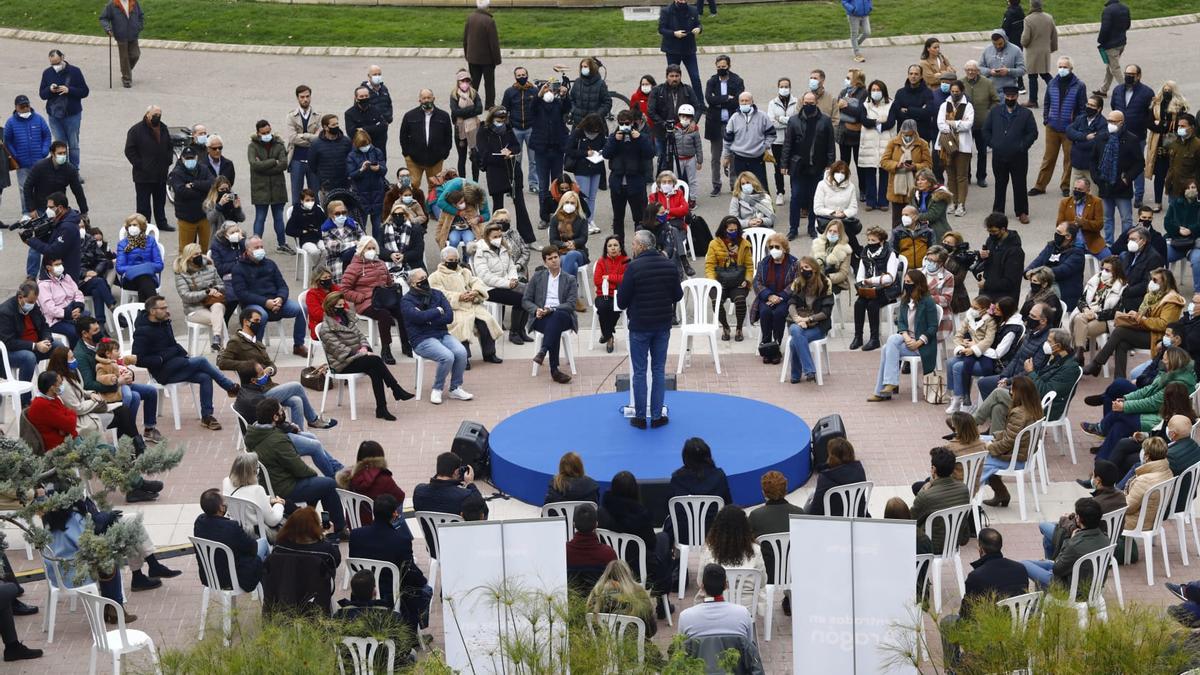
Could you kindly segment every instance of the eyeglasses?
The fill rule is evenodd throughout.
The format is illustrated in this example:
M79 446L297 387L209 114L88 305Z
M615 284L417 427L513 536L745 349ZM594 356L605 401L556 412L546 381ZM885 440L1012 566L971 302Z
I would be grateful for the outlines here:
M219 152L223 150L223 146L209 146L208 149L210 151L215 151Z
M335 216L339 216L346 215L346 211L337 211L332 214Z

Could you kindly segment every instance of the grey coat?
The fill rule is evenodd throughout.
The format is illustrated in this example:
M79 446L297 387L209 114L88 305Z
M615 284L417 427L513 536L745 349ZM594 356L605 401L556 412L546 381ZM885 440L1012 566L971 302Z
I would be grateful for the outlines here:
M214 288L224 292L225 288L214 264L206 259L206 264L199 270L180 273L175 274L175 284L185 309L188 313L204 309L203 301L208 295L208 290Z
M979 68L982 75L990 79L999 93L1004 86L1017 86L1017 81L1026 74L1026 66L1024 54L1021 49L1010 42L1006 42L1004 48L998 51L992 43L986 46L979 61ZM1002 67L1008 68L1008 75L993 74L993 70Z
M526 286L523 297L523 308L529 313L528 328L531 328L536 315L536 311L544 306L547 296L549 277L549 270L543 269L536 271ZM578 331L578 319L575 308L578 297L578 283L575 276L566 274L560 274L558 281L559 304L553 309L568 312L572 323L572 330Z
M360 347L368 344L368 340L358 328L357 317L351 302L346 302L346 310L349 321L345 326L327 313L321 324L320 339L330 367L334 373L340 372L354 360Z

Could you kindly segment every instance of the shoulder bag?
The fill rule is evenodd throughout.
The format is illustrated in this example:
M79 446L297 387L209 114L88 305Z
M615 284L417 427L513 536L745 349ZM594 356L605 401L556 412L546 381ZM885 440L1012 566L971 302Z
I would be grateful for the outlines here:
M938 144L943 161L948 161L953 154L959 151L959 142L958 133L953 130L939 133ZM947 112L946 117L947 122L952 122L957 120L956 110L951 100L945 103Z
M926 373L923 378L924 397L927 403L936 405L940 405L944 403L946 388L945 377L941 371L935 371L930 373Z

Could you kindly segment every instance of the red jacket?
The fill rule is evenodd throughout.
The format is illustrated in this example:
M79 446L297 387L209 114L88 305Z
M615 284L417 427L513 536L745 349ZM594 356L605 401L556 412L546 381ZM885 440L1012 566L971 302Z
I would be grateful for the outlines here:
M384 494L389 494L396 498L399 510L403 510L406 494L394 481L392 472L388 469L376 466L368 466L360 471L349 480L349 489L355 492L374 499ZM361 512L363 525L367 525L373 523L373 514L364 507Z
M313 340L317 339L315 328L323 321L324 315L323 304L328 295L332 292L338 291L341 289L336 283L331 286L330 291L320 287L309 289L306 295L306 300L309 331Z
M642 93L640 86L630 97L630 107L635 108L641 112L642 116L646 121L648 128L653 128L653 122L648 113L648 107L649 95Z
M27 417L43 438L44 448L48 451L58 447L69 437L77 437L77 414L57 398L36 397L32 401L26 412Z
M365 261L361 255L355 255L345 270L341 283L342 292L347 300L355 304L355 311L360 314L371 307L373 292L375 288L391 285L391 279L386 263L379 259L372 261Z
M667 209L668 220L681 219L686 218L689 212L689 208L688 201L685 197L682 189L678 189L668 197L668 196L656 190L650 196L650 201L664 205Z
M609 282L609 295L615 297L617 289L621 282L624 273L629 263L629 258L623 254L614 259L605 255L596 261L593 281L597 297L603 296L603 281L607 275Z

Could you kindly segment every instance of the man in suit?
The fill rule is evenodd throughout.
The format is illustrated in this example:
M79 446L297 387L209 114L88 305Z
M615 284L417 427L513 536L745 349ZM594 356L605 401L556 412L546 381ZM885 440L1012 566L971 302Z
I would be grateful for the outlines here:
M425 577L413 558L412 535L407 529L398 529L394 524L400 519L399 506L394 496L384 493L373 500L373 523L350 531L349 557L385 561L395 564L400 571L399 606L405 621L416 632L423 617L427 614L432 592ZM383 571L380 576L379 596L382 601L392 606L397 605L397 599L393 595L392 571Z
M631 426L643 429L647 427L647 412L653 427L659 427L668 423L668 417L662 414L665 389L665 367L675 303L682 299L683 292L676 263L658 251L654 235L644 229L634 234L631 250L633 257L623 277L617 293L617 305L625 308L628 325L632 368L631 386L634 398L634 414L630 419ZM651 384L649 411L646 406L647 360L649 363Z
M200 501L202 512L194 522L193 535L198 538L219 542L229 547L233 553L233 564L241 591L252 592L258 585L262 576L263 562L269 553L266 539L255 540L243 528L241 524L226 517L227 506L219 488L210 488L202 493ZM218 554L215 558L219 589L230 589L232 583L229 577L229 562L224 555ZM203 567L198 564L201 583L207 585ZM200 554L196 551L198 562Z
M979 559L971 563L972 569L965 581L965 592L959 614L950 614L939 622L940 632L943 637L943 652L951 663L958 663L960 652L957 646L945 637L960 619L969 617L972 605L977 602L991 602L1024 594L1028 589L1028 578L1024 566L1019 562L1007 558L1002 554L1003 539L1000 532L992 528L984 528L979 532L978 541Z
M575 276L562 273L560 255L556 248L544 247L541 254L545 268L534 273L524 291L522 306L533 319L531 328L542 334L542 342L533 360L541 366L548 352L552 379L559 384L569 383L572 379L570 375L559 370L559 355L562 334L567 331L578 331L578 319L576 315L576 302L578 298L578 283Z
M915 496L911 511L919 532L924 530L925 521L930 514L941 509L964 505L970 503L970 492L963 482L954 478L953 474L957 459L953 452L943 446L931 450L931 481ZM944 527L936 526L932 533L932 548L935 553L942 551L945 534ZM959 543L964 544L967 538L967 529L965 523L960 532Z
M453 143L451 118L446 111L435 107L435 96L430 89L422 89L419 93L419 106L406 112L402 119L399 135L402 151L407 165L412 175L412 184L414 188L420 188L423 175L427 179L440 173L444 160L448 157ZM426 179L427 187L432 187Z

